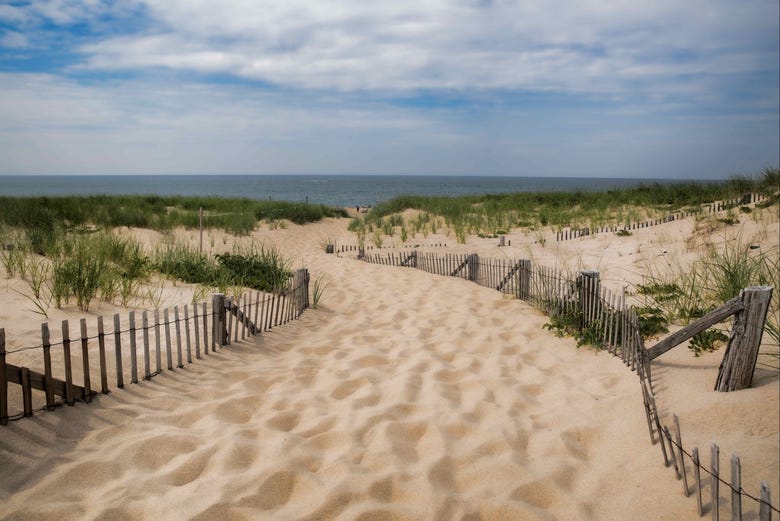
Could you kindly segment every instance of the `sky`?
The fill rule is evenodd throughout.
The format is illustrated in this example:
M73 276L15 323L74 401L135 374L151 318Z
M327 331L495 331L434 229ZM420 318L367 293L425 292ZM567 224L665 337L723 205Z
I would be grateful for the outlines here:
M776 0L583 0L401 0L373 2L362 0L0 0L0 174L409 174L714 179L740 174L753 175L780 162L780 3Z

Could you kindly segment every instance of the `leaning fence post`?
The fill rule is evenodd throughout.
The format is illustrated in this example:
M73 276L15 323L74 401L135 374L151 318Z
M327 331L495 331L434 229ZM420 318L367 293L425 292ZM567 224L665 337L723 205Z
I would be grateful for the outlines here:
M726 392L744 389L751 386L767 313L773 290L772 286L757 286L744 289L740 294L744 309L736 313L728 345L721 364L715 386L715 391Z

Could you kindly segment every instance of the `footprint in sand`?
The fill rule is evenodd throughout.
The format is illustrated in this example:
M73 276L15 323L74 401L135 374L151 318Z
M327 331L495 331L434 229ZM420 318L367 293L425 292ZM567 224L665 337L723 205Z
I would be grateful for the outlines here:
M419 458L417 451L417 444L427 431L428 427L427 423L411 423L393 422L388 425L385 432L391 444L393 453L400 459L410 463L417 462Z
M300 415L295 412L283 412L269 419L266 423L267 426L273 429L285 432L289 432L297 426L300 420Z
M323 419L316 424L312 427L307 429L299 434L305 438L310 438L318 435L325 432L330 431L337 422L337 416L331 416Z
M386 358L382 356L378 355L366 355L354 361L353 365L359 368L367 368L383 366L389 364Z
M210 453L203 453L190 457L173 471L166 476L166 481L173 486L182 486L199 478L205 469L211 457Z
M366 384L366 378L357 378L343 382L336 387L330 396L335 399L341 400L353 394L361 387Z
M272 510L280 507L287 503L292 496L298 477L296 473L291 471L286 470L277 472L267 478L260 484L255 493L238 501L237 505L262 510Z

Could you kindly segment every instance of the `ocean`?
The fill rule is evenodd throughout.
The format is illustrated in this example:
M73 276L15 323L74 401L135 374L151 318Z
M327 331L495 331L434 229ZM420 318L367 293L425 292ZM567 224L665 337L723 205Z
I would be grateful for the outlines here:
M614 188L627 188L643 183L670 183L679 181L668 180L608 178L503 177L483 176L332 175L38 175L0 175L0 195L12 196L113 194L118 195L140 194L237 197L291 201L302 201L339 207L348 207L358 205L375 205L399 195L432 195L451 196L521 192L586 191L604 191Z

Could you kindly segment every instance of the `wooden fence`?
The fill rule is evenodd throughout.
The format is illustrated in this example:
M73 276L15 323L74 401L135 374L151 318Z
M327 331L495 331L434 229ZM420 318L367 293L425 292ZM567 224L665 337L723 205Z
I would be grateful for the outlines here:
M725 481L721 476L719 468L719 447L713 443L709 468L700 461L698 449L686 450L683 444L677 415L673 415L674 425L672 429L662 423L657 408L651 380L650 360L693 335L672 335L652 348L645 349L638 318L633 308L627 304L625 295L612 292L602 287L599 272L590 270L573 275L540 266L533 266L529 260L486 259L474 254L442 255L412 251L407 253L366 254L361 260L371 263L415 268L439 275L460 277L530 302L549 316L561 319L558 323L571 325L588 341L618 357L639 377L647 423L652 444L660 444L665 465L674 467L677 478L682 480L684 495L696 494L699 516L710 513L713 520L718 521L722 504L719 488L730 491L731 520L742 520L743 504L751 501L757 510L759 521L771 521L772 512L780 513L777 507L772 505L769 486L762 481L758 497L747 493L741 485L741 464L738 456L733 455L731 461L731 480ZM731 301L701 320L711 325L739 312L744 312L743 321L755 327L763 322L768 302L767 288L747 288L739 297L740 302L754 301L762 303L747 310L747 304L736 305ZM740 325L739 317L733 328L728 353L734 342L742 342L746 336L760 342L760 333L746 331L750 326ZM703 491L708 485L710 492L709 503L703 500ZM747 351L753 356L752 350L735 347L734 351ZM693 483L688 482L688 467L692 473ZM711 321L715 314L721 317L715 322Z
M61 341L52 342L49 323L41 325L41 343L37 345L6 349L5 329L0 329L0 424L5 425L10 420L31 416L35 410L52 409L63 403L73 406L76 401L89 403L97 393L110 393L109 378L115 388L123 388L127 380L138 384L140 379L148 380L162 373L164 367L169 371L193 363L193 358L200 359L236 341L265 332L299 317L309 305L309 272L304 269L295 272L281 292L272 294L248 293L234 299L221 294L213 295L211 303L203 302L170 309L137 312L132 310L123 322L119 314L113 315L112 329L107 331L102 316L96 317L96 323L90 335L87 318L80 319L79 335L72 335L69 320L61 321ZM40 351L41 362L37 370L9 363L8 356L27 351ZM53 354L58 358L62 352L62 365L52 363ZM18 385L9 396L9 384ZM19 412L8 414L12 406Z
M742 197L730 200L717 202L702 206L700 212L682 211L672 213L661 219L652 219L619 225L603 226L599 227L571 228L556 232L556 241L562 241L608 232L613 234L622 230L629 231L651 227L678 220L685 218L689 216L704 213L710 214L728 210L740 206L754 205L767 199L767 197L761 194L746 194Z

